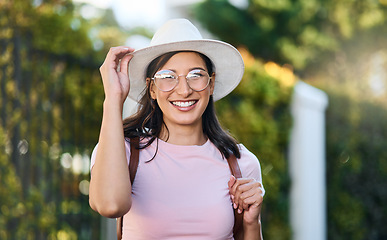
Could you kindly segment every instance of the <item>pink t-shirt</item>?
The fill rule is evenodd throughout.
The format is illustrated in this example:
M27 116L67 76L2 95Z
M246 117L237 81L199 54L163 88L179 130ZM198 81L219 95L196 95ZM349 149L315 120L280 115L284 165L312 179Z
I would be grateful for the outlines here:
M132 189L132 206L129 212L124 216L123 239L147 240L152 239L183 239L202 240L207 239L216 240L233 239L234 214L228 188L228 183L231 173L227 162L212 142L208 140L204 145L184 146L170 144L159 139L154 141L150 146L145 149L140 150L139 164ZM261 168L257 158L240 143L241 158L237 160L244 178L253 178L261 182ZM130 154L130 144L126 141L126 150L128 162ZM91 165L94 166L96 147L93 152ZM154 156L158 141L158 148L156 156L152 161L146 162Z

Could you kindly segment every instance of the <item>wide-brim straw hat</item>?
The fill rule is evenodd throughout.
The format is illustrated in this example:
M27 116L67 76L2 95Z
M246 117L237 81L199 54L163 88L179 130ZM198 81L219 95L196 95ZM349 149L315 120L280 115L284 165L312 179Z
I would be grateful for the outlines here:
M133 57L129 63L128 71L130 82L130 88L129 97L138 102L144 93L146 86L146 70L151 61L160 56L166 53L176 51L193 51L201 53L207 56L212 62L214 66L215 77L215 81L213 97L214 101L221 99L235 89L241 80L244 72L244 62L239 52L236 48L229 44L218 40L204 39L196 27L191 22L186 19L174 19L168 21L161 27L157 30L152 39L149 47L142 48L133 52Z

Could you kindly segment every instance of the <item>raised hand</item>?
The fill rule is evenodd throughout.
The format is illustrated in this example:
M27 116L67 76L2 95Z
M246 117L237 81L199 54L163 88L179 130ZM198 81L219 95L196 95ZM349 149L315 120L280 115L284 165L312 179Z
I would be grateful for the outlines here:
M111 47L106 57L104 62L100 68L100 72L102 77L105 95L105 101L112 102L115 104L123 104L129 92L130 84L128 74L128 64L130 60L133 56L130 54L135 50L132 48L120 46L118 47Z

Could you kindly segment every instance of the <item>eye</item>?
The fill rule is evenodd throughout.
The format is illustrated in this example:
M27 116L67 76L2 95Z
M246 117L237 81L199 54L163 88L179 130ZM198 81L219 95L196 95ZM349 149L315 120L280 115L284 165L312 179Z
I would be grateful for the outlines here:
M173 75L169 74L163 74L159 76L159 78L164 79L175 79L175 77Z
M194 80L195 79L199 79L206 76L208 74L204 71L199 69L195 70L190 71L187 75L187 78L190 79Z
M176 74L174 72L167 70L162 70L160 71L155 74L155 78L157 79L164 80L175 80L176 78Z

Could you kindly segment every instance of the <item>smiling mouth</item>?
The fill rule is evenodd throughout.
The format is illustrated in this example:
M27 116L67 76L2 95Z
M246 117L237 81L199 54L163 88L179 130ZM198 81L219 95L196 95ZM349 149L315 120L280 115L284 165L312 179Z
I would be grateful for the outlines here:
M194 105L197 101L172 101L174 102L170 102L174 105L180 107L189 107Z

